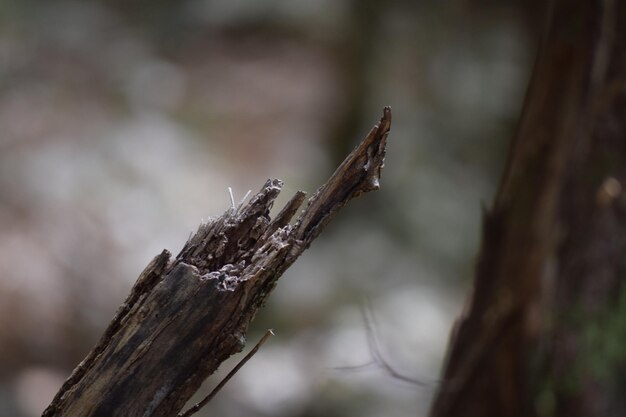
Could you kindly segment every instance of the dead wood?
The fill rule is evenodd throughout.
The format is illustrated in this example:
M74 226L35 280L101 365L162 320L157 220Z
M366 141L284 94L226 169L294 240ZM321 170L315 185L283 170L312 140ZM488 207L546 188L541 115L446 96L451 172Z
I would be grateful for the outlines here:
M243 349L248 326L258 310L264 303L281 275L312 242L335 215L347 202L363 193L377 189L384 162L386 139L391 125L391 109L385 107L383 117L358 147L351 153L330 178L313 196L294 224L289 223L306 196L300 190L272 221L269 212L282 187L281 180L268 180L258 193L243 207L233 207L222 215L201 225L176 258L172 259L169 251L165 250L155 258L140 275L125 303L120 308L97 345L73 372L44 412L43 417L121 416L170 417L175 416L208 376L212 374L224 360Z

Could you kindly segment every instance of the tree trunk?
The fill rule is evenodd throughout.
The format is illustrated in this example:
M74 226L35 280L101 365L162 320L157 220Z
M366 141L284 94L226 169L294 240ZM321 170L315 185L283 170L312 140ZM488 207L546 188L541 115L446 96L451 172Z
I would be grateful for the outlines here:
M431 410L431 417L474 416L613 416L626 414L626 403L622 388L626 380L626 200L622 190L626 175L626 2L617 0L555 0L552 6L548 27L541 45L517 134L511 148L507 168L493 205L485 214L481 249L476 270L473 293L466 312L453 332L442 383Z
M213 373L224 360L243 349L247 327L282 274L311 243L345 203L363 193L378 189L381 170L384 162L386 140L391 121L391 109L385 108L382 119L311 199L294 224L289 223L306 196L299 191L272 221L268 213L283 184L278 180L269 180L245 207L233 207L220 217L200 226L196 234L190 238L179 255L173 261L166 249L150 263L140 276L129 295L97 345L74 371L44 413L44 417L122 416L174 417L208 376Z

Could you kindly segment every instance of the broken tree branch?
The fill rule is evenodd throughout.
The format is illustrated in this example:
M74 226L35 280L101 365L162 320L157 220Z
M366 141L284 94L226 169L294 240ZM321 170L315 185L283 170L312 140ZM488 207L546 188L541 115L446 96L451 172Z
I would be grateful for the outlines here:
M243 349L249 324L283 273L312 242L335 215L347 202L365 192L378 189L380 175L384 162L386 139L391 125L391 110L387 106L380 121L316 193L293 225L288 223L304 200L305 193L298 191L274 220L270 219L269 212L282 187L281 180L268 180L259 192L243 207L232 207L221 216L202 224L174 260L166 249L152 261L141 274L126 301L120 308L99 342L64 384L44 413L43 417L125 416L160 417L176 415L205 379L214 372L224 360Z

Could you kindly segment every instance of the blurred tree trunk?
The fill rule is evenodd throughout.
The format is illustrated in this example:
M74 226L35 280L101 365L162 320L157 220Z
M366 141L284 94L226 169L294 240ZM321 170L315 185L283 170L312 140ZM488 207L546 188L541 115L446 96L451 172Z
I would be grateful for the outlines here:
M626 415L626 400L622 388L626 382L626 199L621 187L626 181L626 2L615 0L555 0L552 5L549 25L542 41L517 134L511 148L506 171L492 207L485 213L481 251L476 271L473 294L464 315L453 332L442 384L431 409L431 417L474 416L609 416Z

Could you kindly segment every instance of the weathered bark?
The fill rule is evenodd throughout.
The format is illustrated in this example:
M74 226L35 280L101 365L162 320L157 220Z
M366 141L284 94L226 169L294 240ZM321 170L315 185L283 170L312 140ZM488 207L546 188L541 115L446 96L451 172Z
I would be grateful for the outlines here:
M126 301L121 307L98 344L67 380L43 415L47 417L115 416L170 417L176 415L205 379L228 357L242 350L248 325L267 298L281 275L311 243L345 203L363 193L378 189L381 170L384 162L386 139L390 128L391 112L386 107L382 119L311 199L295 223L288 224L306 196L299 191L272 221L269 216L270 208L281 190L282 181L270 179L245 207L233 207L220 217L202 224L174 260L166 249L152 261L140 276Z
M483 240L470 303L452 338L443 381L431 411L431 417L474 416L590 416L624 415L626 402L620 392L626 372L626 230L626 199L621 191L626 176L626 2L614 0L556 0L553 4L549 26L541 46L528 93L520 126L510 152L508 166L493 206L484 216Z

